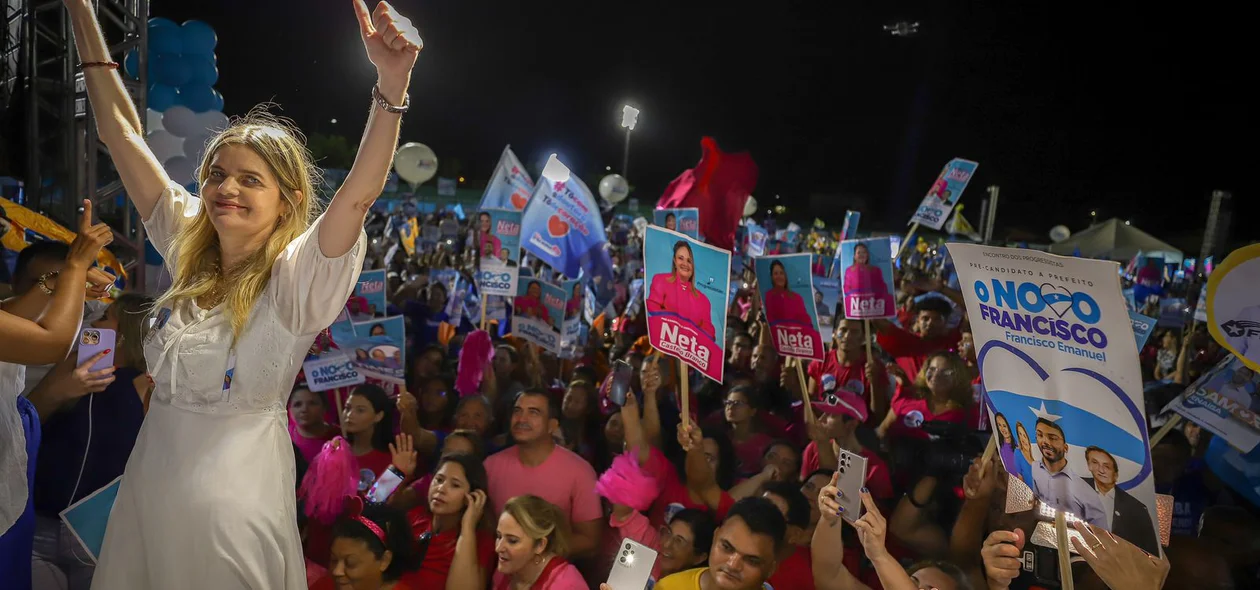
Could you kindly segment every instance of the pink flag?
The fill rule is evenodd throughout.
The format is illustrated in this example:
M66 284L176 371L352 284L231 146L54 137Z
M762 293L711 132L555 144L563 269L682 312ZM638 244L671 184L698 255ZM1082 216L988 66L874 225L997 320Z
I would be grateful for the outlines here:
M684 171L667 187L656 208L675 208L694 207L700 210L699 230L709 244L727 250L733 250L735 230L743 213L745 202L755 188L759 172L757 166L749 154L745 152L727 154L722 151L711 137L704 137L701 142L703 153L700 161L695 168Z

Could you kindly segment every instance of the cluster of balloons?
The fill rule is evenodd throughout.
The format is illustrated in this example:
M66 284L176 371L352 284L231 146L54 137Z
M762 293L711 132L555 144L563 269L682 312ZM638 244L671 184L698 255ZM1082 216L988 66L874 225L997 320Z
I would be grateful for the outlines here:
M188 20L181 25L164 18L153 18L148 21L148 108L146 114L146 142L173 180L184 185L195 183L195 172L209 139L227 126L228 120L223 113L223 96L213 87L218 78L215 51L218 37L212 27L202 21ZM123 67L130 75L137 76L139 69L139 56L133 51L126 56Z

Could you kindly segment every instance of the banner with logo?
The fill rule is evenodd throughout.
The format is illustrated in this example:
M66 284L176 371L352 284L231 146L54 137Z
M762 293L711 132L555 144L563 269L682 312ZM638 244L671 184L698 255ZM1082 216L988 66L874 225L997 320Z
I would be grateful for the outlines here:
M841 303L841 293L840 278L828 278L817 277L813 278L814 286L815 307L818 315L820 333L824 343L829 343L833 338L833 332L837 318L842 318L843 314L837 315L838 307Z
M750 221L747 226L747 241L746 254L753 257L764 256L769 234L766 229Z
M822 361L824 357L825 343L821 335L810 267L811 254L795 254L791 255L756 258L755 263L757 281L767 321L772 333L772 341L779 355Z
M534 184L525 169L508 145L504 148L499 161L483 194L479 209L509 209L522 212L534 190Z
M1176 412L1185 418L1196 423L1245 453L1252 451L1260 442L1260 379L1255 371L1244 364L1234 355L1229 355L1225 360L1203 374L1166 408Z
M480 236L479 250L480 260L480 270L478 276L478 283L483 293L493 295L515 296L519 272L520 252L521 212L513 210L492 209L479 212L477 216L477 229Z
M56 241L68 244L73 242L77 233L66 228L47 217L5 198L0 198L0 246L14 252L19 252L34 243L46 241ZM122 264L110 250L103 248L97 254L95 265L116 278L114 287L120 290L127 289L127 276Z
M1256 289L1260 282L1260 243L1233 251L1213 270L1209 279L1206 296L1207 304L1207 323L1210 333L1216 341L1239 357L1241 361L1253 370L1260 370L1260 290Z
M1129 314L1135 337L1137 347L1139 351L1144 347L1148 339L1156 324L1156 320L1143 315L1129 309Z
M999 438L999 454L1006 470L1023 481L1049 507L1108 530L1152 554L1158 554L1155 494L1141 374L1132 327L1120 289L1118 263L1045 254L1035 251L949 243L948 250L955 261L971 324L991 421Z
M682 233L694 239L699 239L699 208L676 208L674 209L657 209L653 211L654 224L665 229Z
M726 303L730 286L730 252L712 247L679 233L649 226L644 241L644 259L647 295L645 301L648 318L649 341L654 348L681 360L710 379L722 383L725 362Z
M518 293L513 302L513 334L537 345L541 348L554 354L558 354L561 348L563 323L565 315L565 293L562 286L531 278L521 280L518 286Z
M887 237L858 240L847 240L840 243L841 265L840 273L845 317L849 319L875 319L895 317L896 307L894 295L891 243Z
M387 309L386 286L386 269L366 270L361 272L354 290L354 296L364 298L368 304L367 316L372 317L385 314Z
M954 206L959 200L968 183L978 167L978 163L960 158L956 158L947 163L910 220L908 224L916 223L936 230L940 230Z
M313 359L306 360L303 364L303 373L306 378L307 387L312 391L319 392L337 388L357 385L365 382L365 377L358 372L353 361L350 356L340 351L330 351L322 354Z
M574 174L565 181L554 181L544 178L536 186L522 217L521 244L524 249L567 277L578 277L583 270L591 277L601 277L605 280L612 281L612 267L610 255L606 249L607 239L599 208L588 187Z

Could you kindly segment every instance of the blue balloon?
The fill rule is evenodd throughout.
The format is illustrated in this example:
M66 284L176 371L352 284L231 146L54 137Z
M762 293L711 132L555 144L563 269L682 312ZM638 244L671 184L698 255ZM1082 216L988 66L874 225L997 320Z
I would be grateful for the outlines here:
M179 103L197 113L205 112L215 110L216 102L214 91L211 87L202 85L186 85L179 88Z
M159 55L163 54L176 55L183 53L183 42L180 28L176 27L156 27L150 26L148 33L148 47L151 55L155 54Z
M213 90L215 99L214 106L210 110L214 111L223 112L224 110L224 98L220 92L217 89Z
M184 54L183 60L190 72L190 79L182 84L213 86L217 82L218 76L218 71L213 58L197 55Z
M137 50L134 49L129 51L125 54L123 63L124 71L132 78L139 78L139 55Z
M189 84L193 75L193 71L188 61L179 55L163 54L151 55L149 72L151 80L170 86L183 86Z
M183 53L204 56L213 56L217 41L217 36L212 27L203 21L191 20L184 22L180 28L184 47Z
M179 25L169 19L161 17L155 17L149 19L147 22L147 26L150 30L156 28L178 28Z
M177 104L179 99L178 93L175 87L155 82L151 82L149 86L147 97L147 107L156 111L163 112Z

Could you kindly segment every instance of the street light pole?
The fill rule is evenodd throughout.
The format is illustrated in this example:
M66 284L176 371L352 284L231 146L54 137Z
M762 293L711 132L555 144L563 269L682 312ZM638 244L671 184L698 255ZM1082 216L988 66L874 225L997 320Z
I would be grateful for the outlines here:
M623 109L621 125L626 128L626 136L623 154L623 165L621 171L621 175L628 179L628 166L630 142L631 133L637 123L637 118L640 112L640 110L629 105L624 105Z

